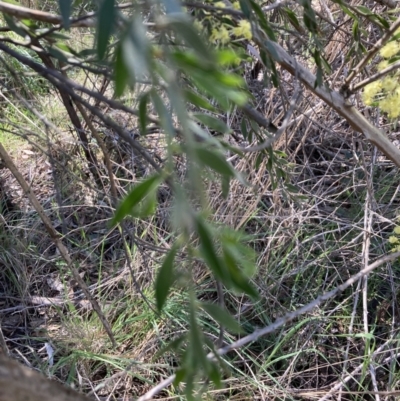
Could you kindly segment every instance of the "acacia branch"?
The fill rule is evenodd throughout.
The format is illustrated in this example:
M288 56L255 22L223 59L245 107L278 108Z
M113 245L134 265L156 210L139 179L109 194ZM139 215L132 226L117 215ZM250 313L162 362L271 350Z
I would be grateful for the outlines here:
M350 86L350 93L354 93L359 90L363 88L367 85L398 69L400 68L400 61L391 64L386 68L369 77L362 81Z
M355 131L363 133L366 138L399 167L400 167L400 150L390 142L383 132L373 125L346 99L340 93L322 85L316 87L316 77L307 69L299 63L292 57L278 44L270 40L260 39L259 36L254 38L260 48L269 53L272 58L285 69L294 76L312 92L326 103L348 122Z
M391 26L389 30L383 35L381 39L377 41L360 62L353 68L351 72L345 80L343 86L344 92L348 88L351 82L355 77L368 63L374 56L391 37L394 33L400 26L400 18L398 18Z

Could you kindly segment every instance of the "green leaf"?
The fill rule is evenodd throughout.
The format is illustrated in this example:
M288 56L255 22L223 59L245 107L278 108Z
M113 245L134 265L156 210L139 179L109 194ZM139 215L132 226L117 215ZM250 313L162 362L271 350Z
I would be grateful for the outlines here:
M244 15L247 19L250 19L251 15L251 8L248 0L239 0L240 6L241 9Z
M356 333L352 336L354 336L354 338L363 338L369 340L374 340L375 338L374 334L372 333Z
M195 150L200 161L205 165L209 167L218 173L224 176L231 177L235 177L235 171L231 165L226 160L222 154L216 151L212 151L204 148L197 148Z
M124 61L123 56L123 52L122 47L123 46L119 45L116 51L115 70L115 94L117 98L123 95L125 89L129 79L129 73Z
M357 6L355 7L359 12L359 13L364 15L366 16L370 15L374 15L375 14L371 12L371 10L364 6Z
M289 183L285 183L285 188L291 193L298 194L300 192L298 187Z
M352 29L352 33L355 40L359 40L360 35L359 26L358 20L355 20L353 23Z
M115 15L115 0L103 0L100 6L98 14L97 39L97 51L99 59L101 60L104 58L109 40L111 35L114 23Z
M8 27L14 32L18 35L24 38L25 38L27 33L25 29L16 24L13 18L7 14L3 13L2 15L6 22Z
M230 182L231 180L229 176L223 175L221 179L221 183L222 195L225 200L227 199L229 194L230 188Z
M179 385L185 378L187 374L187 369L183 367L183 368L178 369L175 374L175 378L173 384L175 387Z
M191 48L205 61L212 64L215 62L215 58L213 52L210 50L193 25L192 21L183 13L176 14L172 14L168 15L167 20L169 25L187 44Z
M160 122L160 123L162 127L170 137L175 137L176 133L173 124L171 114L166 107L163 101L159 95L153 90L151 93L152 100L155 108L159 116Z
M156 210L157 206L157 187L153 187L145 197L142 201L140 201L138 205L135 206L132 210L130 214L131 216L136 217L143 218L148 217L154 214Z
M196 310L192 302L189 310L190 320L190 329L189 333L190 341L188 346L189 348L189 354L191 355L190 366L192 372L197 372L199 367L205 369L203 370L208 371L209 366L210 362L207 358L204 346L203 336L199 326L198 325L196 317Z
M327 74L330 74L331 72L331 66L327 59L322 55L324 54L321 54L321 63L323 67Z
M82 57L88 57L93 56L97 54L97 50L95 49L83 49L82 51L78 52L78 55Z
M211 104L209 100L199 95L193 91L189 89L185 89L184 91L184 95L187 101L200 108L202 108L211 111L216 111L215 107Z
M304 23L311 33L316 34L317 34L318 30L318 25L316 19L315 13L311 5L311 1L309 0L300 0L300 3L303 7L303 19Z
M238 64L241 60L240 56L234 51L231 49L222 49L217 52L217 63L221 66L229 66Z
M140 97L139 106L139 125L141 134L144 135L146 134L147 120L147 106L149 99L149 92L147 92Z
M276 37L274 32L270 25L265 17L265 14L259 4L258 5L255 1L251 0L250 3L254 11L257 15L258 17L258 21L270 40L275 41L276 41Z
M159 185L161 181L161 177L157 174L143 181L139 184L135 186L123 200L117 209L114 216L112 220L112 225L118 224L125 217L131 213L133 208L153 189Z
M204 310L218 323L226 329L230 331L235 334L240 334L244 332L242 328L238 322L225 310L219 306L215 304L202 302L199 306Z
M341 9L349 16L353 19L357 19L357 16L351 11L350 10L346 5L341 2L339 2Z
M203 124L212 129L223 134L226 134L231 132L232 131L224 122L217 118L208 114L198 113L194 113L193 116L194 118Z
M222 388L221 374L216 364L217 363L211 362L210 364L209 371L207 372L209 379L213 382L217 389L218 388Z
M68 30L70 26L70 22L71 8L72 0L58 0L60 11L62 17L64 29Z
M282 10L283 11L286 13L287 18L288 18L290 23L292 24L294 28L300 32L302 32L304 31L296 15L293 11L286 7L283 7Z
M46 38L49 38L57 40L64 40L64 41L72 39L71 38L71 36L63 34L59 32L52 32L48 34L47 33ZM36 34L38 30L39 31L38 29L36 32ZM48 31L48 29L45 30ZM72 52L71 49L70 51Z
M157 307L160 312L164 305L168 295L170 289L175 281L176 277L173 270L174 265L174 261L178 248L175 244L167 254L159 271L156 278L155 285L155 292Z
M223 254L225 263L228 268L230 275L231 280L234 286L234 287L250 296L252 299L257 300L259 296L258 292L250 282L248 277L246 277L240 269L238 265L241 262L237 260L235 253L227 246L223 243Z
M231 286L231 281L226 269L223 263L217 255L215 248L213 244L213 237L207 225L199 215L196 220L196 230L198 235L200 239L200 252L203 258L217 279L221 280L223 283L229 287Z
M135 14L134 18L129 25L127 33L123 41L123 56L130 75L134 81L138 77L142 79L150 70L151 58L151 49L149 40L147 36L146 29L140 16Z

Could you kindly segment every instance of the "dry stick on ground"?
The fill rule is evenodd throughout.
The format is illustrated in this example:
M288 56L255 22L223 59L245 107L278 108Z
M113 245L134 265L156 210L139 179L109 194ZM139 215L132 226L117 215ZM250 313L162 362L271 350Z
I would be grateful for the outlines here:
M295 311L286 314L270 325L260 329L256 330L252 333L231 344L217 350L216 352L220 357L235 349L241 348L243 346L255 341L259 338L274 331L300 316L311 311L316 307L339 294L378 267L387 262L392 261L400 257L400 252L396 252L384 256L351 277L342 284L334 289L319 296L316 299ZM164 380L136 401L147 401L151 399L165 388L172 384L175 379L175 374ZM211 360L215 359L214 352L210 352L207 357Z
M360 143L361 159L365 176L367 191L364 209L364 227L362 251L362 258L363 264L366 268L369 263L369 256L371 237L373 219L374 215L371 210L374 206L374 194L371 179L373 171L367 171L367 166L364 155L364 151ZM366 350L365 354L370 362L370 346L368 316L368 276L364 276L362 280L363 319L365 336L364 341ZM369 369L371 378L374 386L374 390L377 390L375 372L372 363L369 363ZM375 149L371 165L371 170L373 169L375 160L376 151ZM379 395L376 395L377 401L379 401ZM357 152L355 148L353 152Z
M31 189L9 156L2 144L0 144L0 156L3 160L5 166L9 169L16 179L21 187L25 195L27 195L31 203L38 214L51 238L71 271L75 280L76 280L86 297L91 303L106 331L114 347L117 345L110 326L103 313L98 303L91 294L87 286L81 277L78 271L75 267L67 249L61 240L58 232L54 228L50 220L46 214L43 208L33 193Z

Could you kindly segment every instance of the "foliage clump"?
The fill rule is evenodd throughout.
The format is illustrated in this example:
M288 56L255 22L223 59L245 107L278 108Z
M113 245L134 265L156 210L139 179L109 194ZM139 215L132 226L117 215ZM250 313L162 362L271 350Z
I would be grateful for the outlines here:
M383 76L382 78L368 84L364 89L362 96L363 100L366 105L379 107L383 112L387 113L389 118L397 118L400 114L400 92L399 73L396 71ZM400 43L397 39L394 39L389 42L380 49L379 54L384 60L379 63L377 67L379 73L384 70L399 59ZM400 33L399 29L396 33L395 38Z
M392 234L389 238L389 243L391 244L392 248L392 252L399 252L400 250L400 226L396 226L393 231L393 236Z

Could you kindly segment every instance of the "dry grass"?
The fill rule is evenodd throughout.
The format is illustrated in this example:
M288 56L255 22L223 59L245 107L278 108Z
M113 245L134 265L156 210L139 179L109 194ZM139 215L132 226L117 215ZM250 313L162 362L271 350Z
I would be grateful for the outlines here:
M68 129L64 113L58 100L51 93L42 105L53 105L45 114L59 129L46 139L38 120L24 121L18 134L38 146L28 148L25 142L19 142L27 152L13 152L14 159L48 214L79 267L79 271L111 324L119 347L112 349L106 333L50 240L44 233L44 228L8 171L1 169L2 189L17 209L2 214L0 225L0 309L1 327L9 352L24 363L84 392L119 399L138 396L172 373L178 360L171 352L160 356L157 352L179 334L187 330L187 299L178 291L173 293L162 316L155 313L153 283L156 270L173 240L170 231L171 195L166 188L160 196L158 210L151 219L130 223L123 235L108 225L114 209L110 200L110 187L103 164L104 189L94 189L85 161ZM286 312L296 310L320 294L337 286L381 255L390 251L388 240L399 212L397 170L317 99L304 90L293 117L294 121L276 146L273 167L268 162L272 154L251 154L243 158L227 155L235 166L249 180L249 187L233 181L228 199L224 200L216 183L209 183L208 193L216 222L244 231L257 254L258 270L254 282L262 296L257 304L231 293L225 295L226 307L236 316L247 332L265 326ZM361 283L307 315L299 317L289 325L227 356L224 389L209 389L203 399L258 400L315 400L330 396L341 400L377 399L367 391L394 391L399 387L398 364L398 294L399 262L387 264ZM109 147L119 193L123 194L149 170L141 168L133 151L115 141L112 133L104 130L99 121L94 121ZM279 125L293 90L293 79L282 72L281 88L267 89L258 82L248 82L258 102L257 108ZM198 298L215 300L217 296L213 280L201 265L196 270ZM333 64L349 47L349 38L341 31L327 42L326 57ZM150 153L163 156L163 135L155 134L141 141ZM200 320L209 339L218 338L218 328L204 315ZM112 112L113 117L122 125L134 131L138 122L118 112ZM243 114L230 114L230 125L239 137ZM167 389L161 395L162 399L179 399L179 389ZM5 115L3 123L11 127L16 118ZM393 129L381 116L379 123L389 131ZM53 363L49 363L49 345L55 351ZM226 332L225 343L235 341L235 337ZM400 140L397 132L390 132L391 140ZM177 169L182 172L183 161L177 158ZM277 171L287 175L277 180ZM377 111L368 110L373 120ZM186 261L182 258L180 267L184 270ZM332 82L340 78L333 72ZM101 151L95 148L100 161Z

